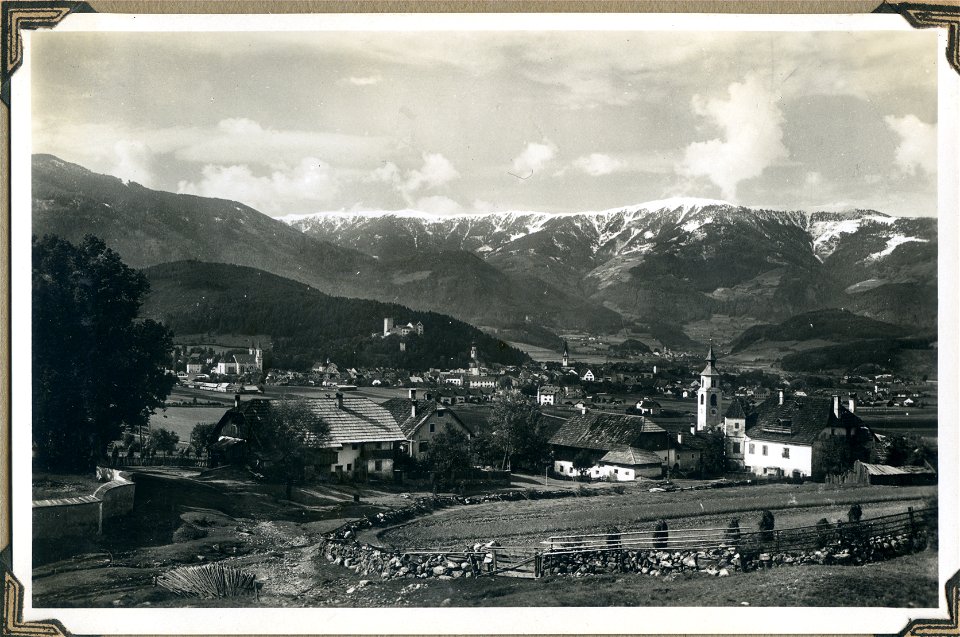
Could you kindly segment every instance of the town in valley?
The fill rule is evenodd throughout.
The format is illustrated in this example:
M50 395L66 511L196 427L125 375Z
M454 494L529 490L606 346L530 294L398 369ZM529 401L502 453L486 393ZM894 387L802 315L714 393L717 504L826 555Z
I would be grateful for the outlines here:
M936 608L942 595L938 482L952 470L939 433L940 381L954 383L955 344L938 336L953 307L939 302L938 265L955 246L940 242L937 213L937 38L930 30L772 32L592 30L431 32L415 30L294 32L34 32L30 194L31 259L11 270L32 296L30 326L30 392L21 392L20 361L15 364L13 400L31 400L32 504L29 587L32 609L583 607L627 606Z

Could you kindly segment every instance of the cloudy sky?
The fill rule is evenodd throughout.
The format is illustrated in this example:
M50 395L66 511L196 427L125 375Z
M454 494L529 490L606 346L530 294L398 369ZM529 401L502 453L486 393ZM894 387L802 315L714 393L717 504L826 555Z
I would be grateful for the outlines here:
M578 211L595 210L675 196L718 198L745 205L808 210L866 207L904 216L936 214L936 35L930 31L779 33L634 32L230 33L86 33L53 31L33 34L33 149L157 189L239 200L273 216L332 210L418 209L440 213L504 210Z

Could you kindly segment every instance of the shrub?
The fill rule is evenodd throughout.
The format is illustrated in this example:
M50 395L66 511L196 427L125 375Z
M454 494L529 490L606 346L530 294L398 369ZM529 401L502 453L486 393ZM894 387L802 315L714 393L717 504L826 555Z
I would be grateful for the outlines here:
M654 542L654 547L660 549L666 548L667 544L667 540L669 535L667 522L663 519L658 519L655 525L653 534Z
M761 533L761 539L764 541L772 541L774 538L775 518L773 513L768 510L763 510L758 527Z
M740 542L741 534L738 518L732 518L725 532L725 538L728 542L735 543Z
M817 532L817 544L818 548L823 548L830 544L833 537L833 530L829 521L825 518L821 518L816 524Z
M860 522L863 514L862 509L859 503L854 503L850 508L848 512L848 521L852 523L856 523Z

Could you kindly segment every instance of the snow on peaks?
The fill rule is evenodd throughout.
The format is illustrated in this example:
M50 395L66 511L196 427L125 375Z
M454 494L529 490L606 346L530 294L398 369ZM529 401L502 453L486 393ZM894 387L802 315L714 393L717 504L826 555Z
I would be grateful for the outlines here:
M895 235L889 238L888 238L886 246L883 250L871 254L864 260L873 261L878 260L890 255L897 247L905 243L912 242L928 242L928 240L915 237L908 237L901 235Z
M737 207L736 205L726 201L713 199L690 197L675 197L647 202L639 205L638 208L652 212L662 210L682 211L681 220L690 212L710 206L733 207Z
M856 233L866 223L878 223L890 226L895 222L896 218L876 213L870 214L830 214L814 213L809 229L813 242L815 254L821 259L828 257L835 251L842 235Z

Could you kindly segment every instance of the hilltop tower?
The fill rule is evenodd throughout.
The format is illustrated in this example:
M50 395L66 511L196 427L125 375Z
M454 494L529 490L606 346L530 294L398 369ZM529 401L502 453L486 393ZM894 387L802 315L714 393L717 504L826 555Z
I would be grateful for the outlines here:
M563 341L562 366L567 368L569 365L569 352L568 345L566 340Z
M719 385L719 373L715 368L716 359L711 342L706 361L706 365L701 373L700 386L697 395L697 432L718 427L722 421L721 409L722 395Z

